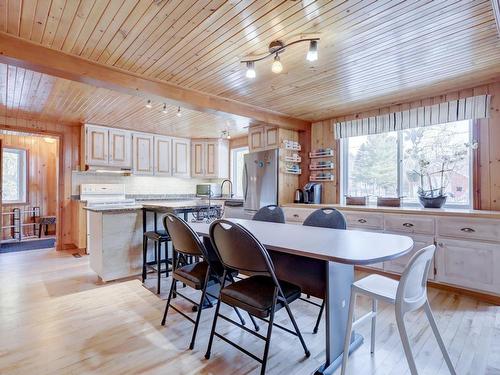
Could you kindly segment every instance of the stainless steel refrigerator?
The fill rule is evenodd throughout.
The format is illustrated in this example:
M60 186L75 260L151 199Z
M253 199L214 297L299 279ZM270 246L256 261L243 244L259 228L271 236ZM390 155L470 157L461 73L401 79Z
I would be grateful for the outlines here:
M244 210L247 215L252 215L263 206L277 204L278 200L278 149L256 152L244 155L243 183L244 203Z

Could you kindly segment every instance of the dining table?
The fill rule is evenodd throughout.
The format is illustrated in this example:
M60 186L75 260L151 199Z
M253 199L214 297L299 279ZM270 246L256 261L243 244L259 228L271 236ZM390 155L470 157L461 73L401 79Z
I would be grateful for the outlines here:
M325 328L325 363L316 370L315 374L322 375L332 374L342 364L343 346L348 316L348 308L351 295L351 286L354 281L354 266L359 265L364 266L394 259L404 255L413 249L413 241L409 236L353 230L344 230L288 224L255 221L251 220L226 218L227 220L241 225L252 233L267 249L273 261L278 279L296 284L301 287L303 293L325 300L326 321ZM196 233L208 240L210 223L188 223ZM362 345L363 337L353 331L349 353L351 353Z

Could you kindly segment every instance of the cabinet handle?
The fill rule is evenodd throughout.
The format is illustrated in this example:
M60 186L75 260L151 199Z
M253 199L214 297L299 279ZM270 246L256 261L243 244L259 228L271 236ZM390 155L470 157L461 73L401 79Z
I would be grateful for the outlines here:
M476 231L472 228L466 227L465 228L461 228L460 231L467 233L473 233Z
M364 219L358 219L358 222L361 223L365 223L368 221Z
M293 217L297 218L300 216L297 214L293 214Z
M403 223L403 226L409 228L413 227L415 225L411 223Z

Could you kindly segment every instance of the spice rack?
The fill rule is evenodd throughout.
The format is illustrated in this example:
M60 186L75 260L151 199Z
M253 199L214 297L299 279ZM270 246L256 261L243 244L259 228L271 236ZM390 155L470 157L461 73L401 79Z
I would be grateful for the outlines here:
M333 160L327 160L326 159L333 158L335 154L334 149L330 148L323 148L319 149L313 150L309 153L309 159L325 159L325 160L316 160L312 161L309 165L310 174L309 181L318 182L326 182L335 180L335 164Z
M300 156L297 152L301 150L301 146L298 142L284 139L283 142L283 147L282 149L286 152L283 156L283 166L282 171L287 174L300 175L302 171L300 164L302 160Z

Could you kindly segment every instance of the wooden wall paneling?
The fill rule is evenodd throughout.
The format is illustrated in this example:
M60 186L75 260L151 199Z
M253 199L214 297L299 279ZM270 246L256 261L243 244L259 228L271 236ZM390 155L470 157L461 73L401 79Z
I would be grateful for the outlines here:
M309 163L310 165L309 153L311 150L311 127L310 127L304 131L299 132L298 136L299 142L302 149L300 153L301 159L301 163L302 173L299 177L298 188L303 188L305 184L309 182Z
M71 190L71 176L72 170L77 170L79 163L79 153L78 155L80 126L73 126L66 124L60 124L35 120L29 120L4 116L0 116L0 128L7 130L33 133L44 135L54 136L59 138L59 151L58 156L59 160L58 173L58 186L57 190L59 202L57 209L58 218L57 233L57 249L73 248Z
M489 91L492 95L490 106L490 118L486 120L488 124L488 137L481 143L480 147L482 147L487 141L489 150L489 180L483 181L481 180L482 189L489 189L489 209L496 210L500 210L500 82L498 82L493 84L489 85Z
M229 142L229 148L231 149L243 147L248 147L248 136L246 133L246 135L238 137L232 137Z
M285 162L282 159L285 152L284 149L281 149L284 140L290 140L298 142L299 140L299 135L297 131L290 130L286 129L279 129L278 135L279 139L278 147L280 147L279 152L279 157L280 161L279 164L278 187L278 204L293 203L295 190L299 187L299 176L297 175L286 173L283 172Z

